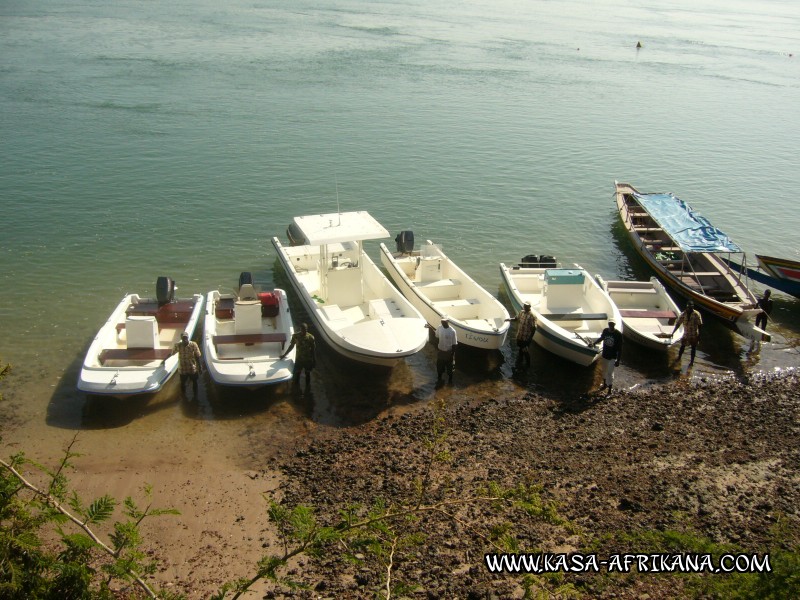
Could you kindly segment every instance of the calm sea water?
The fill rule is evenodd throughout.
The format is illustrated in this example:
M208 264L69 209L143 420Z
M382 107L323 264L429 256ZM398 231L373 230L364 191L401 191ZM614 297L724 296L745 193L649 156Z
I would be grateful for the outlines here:
M387 2L279 0L142 2L36 2L8 0L0 6L0 189L3 213L0 240L0 357L17 365L23 381L52 383L68 372L70 379L92 336L124 292L153 293L157 275L171 275L185 294L233 285L245 269L267 288L275 282L275 257L268 239L281 236L293 215L342 210L369 210L392 233L411 228L419 239L432 238L488 289L499 290L498 262L513 262L528 253L547 253L610 277L642 275L617 227L612 195L614 179L629 181L643 191L673 191L696 207L748 251L800 258L796 196L800 186L800 5L793 0L719 1L601 0L597 2L492 0ZM798 301L780 298L776 318L797 324ZM721 346L739 361L737 342L727 341Z

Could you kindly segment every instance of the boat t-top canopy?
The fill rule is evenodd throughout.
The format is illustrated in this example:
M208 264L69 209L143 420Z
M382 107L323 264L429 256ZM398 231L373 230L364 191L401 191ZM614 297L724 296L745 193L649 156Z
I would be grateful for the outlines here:
M305 245L322 245L339 243L343 242L385 238L389 237L388 231L382 226L366 211L335 213L294 217L294 222L305 238Z
M743 252L725 233L715 227L704 217L672 193L648 194L635 193L634 197L647 212L684 252L737 253Z

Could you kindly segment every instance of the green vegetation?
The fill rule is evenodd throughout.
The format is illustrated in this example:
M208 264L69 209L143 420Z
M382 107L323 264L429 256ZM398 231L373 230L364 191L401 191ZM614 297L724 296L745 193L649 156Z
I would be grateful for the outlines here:
M162 514L177 514L176 510L152 508L151 488L145 486L144 493L147 504L142 510L131 497L124 499L121 519L114 522L107 542L96 534L93 528L112 519L118 507L116 501L106 494L86 505L74 491L70 491L65 473L76 454L72 452L73 439L57 467L51 470L26 458L23 453L13 455L8 461L0 460L0 579L0 598L57 599L65 598L87 600L116 598L115 588L125 590L128 595L167 598L174 597L165 593L157 594L142 578L154 572L156 565L140 550L141 540L139 527L144 519ZM35 485L30 480L25 468L31 468L32 474L45 480L44 484ZM57 536L57 544L51 542L54 532Z
M634 570L630 573L607 573L587 584L585 592L590 595L610 586L614 580L624 580L627 587L635 581L648 581L654 578L669 578L680 589L684 590L682 597L743 600L800 598L800 538L797 530L791 528L786 518L780 518L772 529L768 546L757 551L760 555L769 554L770 572L754 573L638 573ZM753 549L744 549L734 544L716 543L687 526L681 529L619 533L594 540L587 551L603 553L624 547L626 552L647 554L670 553L710 554L713 558L713 564L719 564L720 557L726 554L753 554Z

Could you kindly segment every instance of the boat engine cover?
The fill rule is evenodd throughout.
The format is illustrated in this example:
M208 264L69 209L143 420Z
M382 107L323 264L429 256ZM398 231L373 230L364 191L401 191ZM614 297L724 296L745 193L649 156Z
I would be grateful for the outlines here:
M402 231L396 236L395 240L397 248L397 252L404 253L411 253L414 248L414 236L413 231L408 230L406 231Z
M157 277L156 292L157 301L159 306L172 302L174 300L175 286L175 282L170 278L165 276Z

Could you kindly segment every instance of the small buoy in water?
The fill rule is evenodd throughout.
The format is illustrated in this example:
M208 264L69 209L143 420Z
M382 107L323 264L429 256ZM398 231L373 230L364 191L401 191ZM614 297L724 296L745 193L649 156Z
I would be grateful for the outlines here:
M642 45L640 41L638 41L636 47L638 49L642 48Z

